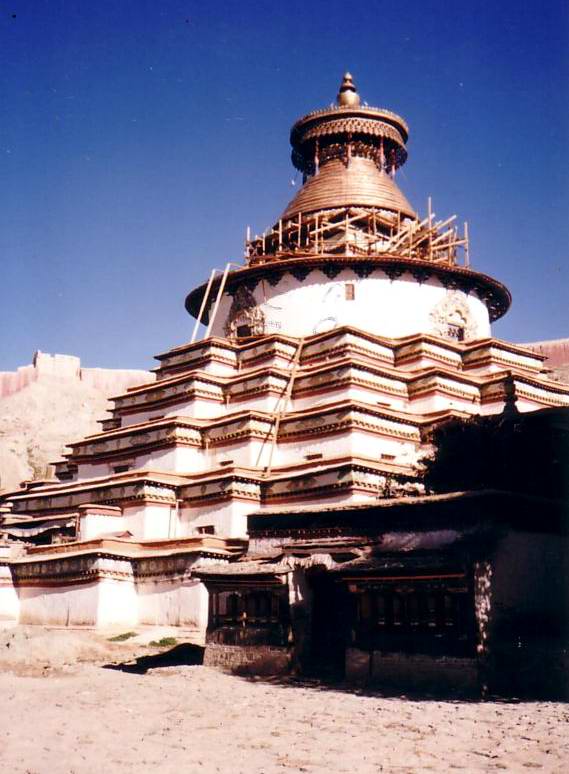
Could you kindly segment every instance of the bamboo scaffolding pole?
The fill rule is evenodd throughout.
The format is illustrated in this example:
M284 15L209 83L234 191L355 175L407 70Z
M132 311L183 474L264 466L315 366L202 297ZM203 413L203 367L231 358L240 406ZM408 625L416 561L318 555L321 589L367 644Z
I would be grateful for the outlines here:
M428 217L429 235L429 239L428 243L429 247L429 259L432 260L433 256L433 251L432 228L432 221L433 217L432 212L432 200L430 195L428 198Z
M437 238L433 240L432 245L433 243L433 247L437 247L442 241L443 244L445 240L449 239L449 237L453 237L454 240L454 230L450 229L442 234L440 234Z
M273 433L267 466L265 472L266 477L270 476L272 469L272 462L275 448L277 444L280 425L283 416L287 409L287 405L292 395L295 380L300 363L301 354L304 343L304 336L299 341L293 362L290 376L284 393L279 401L280 405L282 400L281 409L277 408L273 415L274 421Z
M314 246L316 254L318 254L319 250L319 244L318 240L319 232L319 215L317 214L315 218L314 242Z
M447 226L455 220L457 216L453 215L454 216L451 216L445 220L441 221L435 223L433 227L435 231L439 231Z
M209 337L218 309L220 302L225 286L228 274L232 263L228 262L223 273L218 291L212 314L209 317L209 323L206 331L205 338Z
M218 270L214 268L211 272L209 280L206 289L194 327L190 341L190 343L194 343L208 299L215 276Z
M388 245L388 249L395 249L405 242L406 240L411 238L412 234L423 228L426 224L429 218L426 218L418 224L414 221L407 225L400 231L394 235L394 239L389 241ZM415 223L415 229L412 228Z

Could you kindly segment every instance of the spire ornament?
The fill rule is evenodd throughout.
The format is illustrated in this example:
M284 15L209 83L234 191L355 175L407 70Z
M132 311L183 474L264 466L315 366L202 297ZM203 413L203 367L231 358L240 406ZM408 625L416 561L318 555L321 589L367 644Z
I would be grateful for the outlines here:
M344 75L337 97L337 104L341 107L360 107L360 97L353 82L352 76L348 71Z

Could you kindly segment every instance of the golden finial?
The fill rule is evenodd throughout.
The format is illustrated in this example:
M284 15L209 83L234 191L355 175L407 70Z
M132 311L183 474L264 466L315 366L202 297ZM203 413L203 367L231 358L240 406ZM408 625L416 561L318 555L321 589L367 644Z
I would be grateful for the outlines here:
M344 75L337 98L338 105L342 107L360 107L360 97L353 82L352 76L348 71Z

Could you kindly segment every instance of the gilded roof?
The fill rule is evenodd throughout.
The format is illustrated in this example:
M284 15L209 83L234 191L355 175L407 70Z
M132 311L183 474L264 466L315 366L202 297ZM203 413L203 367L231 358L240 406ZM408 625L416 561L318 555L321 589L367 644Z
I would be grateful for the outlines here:
M360 157L352 157L347 165L340 159L332 159L322 166L317 174L310 177L287 207L282 216L283 220L294 218L299 212L306 213L328 209L356 206L360 206L401 212L404 216L416 217L413 209L390 175L380 170L372 159Z

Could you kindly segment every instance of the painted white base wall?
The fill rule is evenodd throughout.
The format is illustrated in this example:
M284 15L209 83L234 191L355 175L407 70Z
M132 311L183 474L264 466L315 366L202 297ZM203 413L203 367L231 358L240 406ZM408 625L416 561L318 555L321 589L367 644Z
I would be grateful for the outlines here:
M193 629L199 637L205 638L208 614L208 594L204 585L196 578L167 578L137 581L132 578L117 579L111 578L102 578L86 584L74 584L58 586L24 586L4 585L0 590L0 609L4 620L26 625L59 626L77 626L103 629L118 626L127 628L139 625L176 626Z
M392 280L379 268L366 278L359 278L352 269L344 269L331 281L321 270L315 269L302 282L286 272L274 287L262 279L251 294L264 319L266 333L278 333L298 337L320 333L342 326L353 326L379 336L396 338L418 333L439 333L437 322L440 310L444 308L446 317L454 306L469 318L465 322L469 330L468 338L484 338L491 335L487 306L476 295L447 289L435 277L420 283L407 271L398 279ZM232 310L233 296L224 293L213 327L212 336L226 336L228 323L234 316ZM354 284L354 300L347 300L345 286L347 282Z

